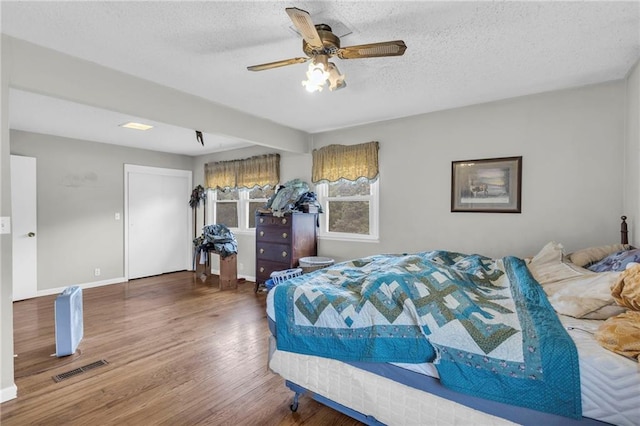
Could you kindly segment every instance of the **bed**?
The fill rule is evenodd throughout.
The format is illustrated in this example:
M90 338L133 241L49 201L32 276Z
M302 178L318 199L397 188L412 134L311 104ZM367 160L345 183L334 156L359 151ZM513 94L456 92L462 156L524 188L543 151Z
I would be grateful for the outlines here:
M269 368L281 376L294 394L291 409L296 411L300 394L305 394L367 424L409 425L426 424L600 424L637 425L640 421L640 374L637 361L604 348L594 337L605 320L626 311L605 291L621 272L594 272L587 269L632 248L615 245L565 254L561 245L551 241L532 259L505 258L499 259L441 251L373 256L342 263L292 279L277 286L267 294L267 314L271 331ZM575 291L587 282L589 291ZM354 300L344 288L359 295Z

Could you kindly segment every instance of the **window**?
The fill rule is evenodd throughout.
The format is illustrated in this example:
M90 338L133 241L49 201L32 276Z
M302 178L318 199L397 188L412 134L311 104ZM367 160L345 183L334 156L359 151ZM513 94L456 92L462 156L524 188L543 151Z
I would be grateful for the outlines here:
M270 154L241 160L224 161L205 164L205 181L208 188L207 195L207 209L206 220L207 224L218 223L223 224L237 232L247 231L255 227L255 211L266 204L279 180L279 154Z
M313 161L312 180L316 186L316 192L324 212L320 217L320 236L324 237L346 239L365 239L372 240L378 238L378 207L379 203L378 176L378 141L363 144L347 146L341 145L330 145L313 151Z
M229 228L239 228L238 211L239 213L239 195L240 191L236 188L232 189L224 189L226 190L216 189L211 191L212 195L213 207L211 210L212 214L212 223L218 223L226 225Z
M211 189L208 191L209 213L207 219L208 223L221 223L232 229L236 232L248 231L255 228L255 214L256 210L263 207L274 192L274 190L270 185L263 188L255 187L252 189L241 188L219 189Z
M255 229L256 226L255 221L255 216L256 210L264 207L270 197L275 193L275 188L268 186L264 188L256 187L250 190L246 190L247 196L247 207L246 209L248 217L247 218L248 228Z
M361 178L354 181L342 179L336 182L328 183L320 183L316 185L316 191L324 212L321 217L320 235L326 237L357 239L378 239L378 180L371 181L366 178Z

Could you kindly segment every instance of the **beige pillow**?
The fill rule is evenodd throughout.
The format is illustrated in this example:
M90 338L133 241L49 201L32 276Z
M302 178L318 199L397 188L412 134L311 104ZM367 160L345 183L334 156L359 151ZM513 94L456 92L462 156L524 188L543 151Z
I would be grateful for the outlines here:
M573 252L567 256L568 260L575 265L583 267L601 260L613 253L624 250L629 250L630 246L627 244L614 244L603 246L591 247Z
M562 260L563 252L563 245L554 241L551 241L544 246L531 260L531 263L543 264L557 261Z
M534 278L543 286L550 283L575 277L579 277L586 272L591 272L584 269L563 261L563 245L553 241L546 244L541 250L527 265Z
M617 280L620 272L611 272L597 273L586 270L581 275L547 284L543 288L548 297L549 301L557 313L577 318L594 319L605 319L623 312L625 309L617 304L611 294L611 288Z

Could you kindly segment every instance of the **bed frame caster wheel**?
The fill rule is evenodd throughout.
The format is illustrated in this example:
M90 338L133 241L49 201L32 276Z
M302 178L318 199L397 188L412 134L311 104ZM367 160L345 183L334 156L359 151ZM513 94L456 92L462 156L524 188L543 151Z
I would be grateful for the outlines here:
M292 412L296 412L298 408L300 394L296 393L294 394L293 400L289 407Z

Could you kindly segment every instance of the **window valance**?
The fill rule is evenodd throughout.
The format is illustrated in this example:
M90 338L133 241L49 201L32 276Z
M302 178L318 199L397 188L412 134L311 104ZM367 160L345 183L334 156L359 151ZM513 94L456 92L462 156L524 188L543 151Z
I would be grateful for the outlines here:
M378 175L378 155L379 143L376 141L355 145L330 145L313 151L312 182L315 183L322 181L336 182L341 179L354 181L361 177L365 177L371 180L375 179Z
M205 164L205 182L208 188L253 188L257 186L263 187L269 185L273 187L279 182L280 160L280 154L269 154L260 156L251 157L247 159L215 162Z

